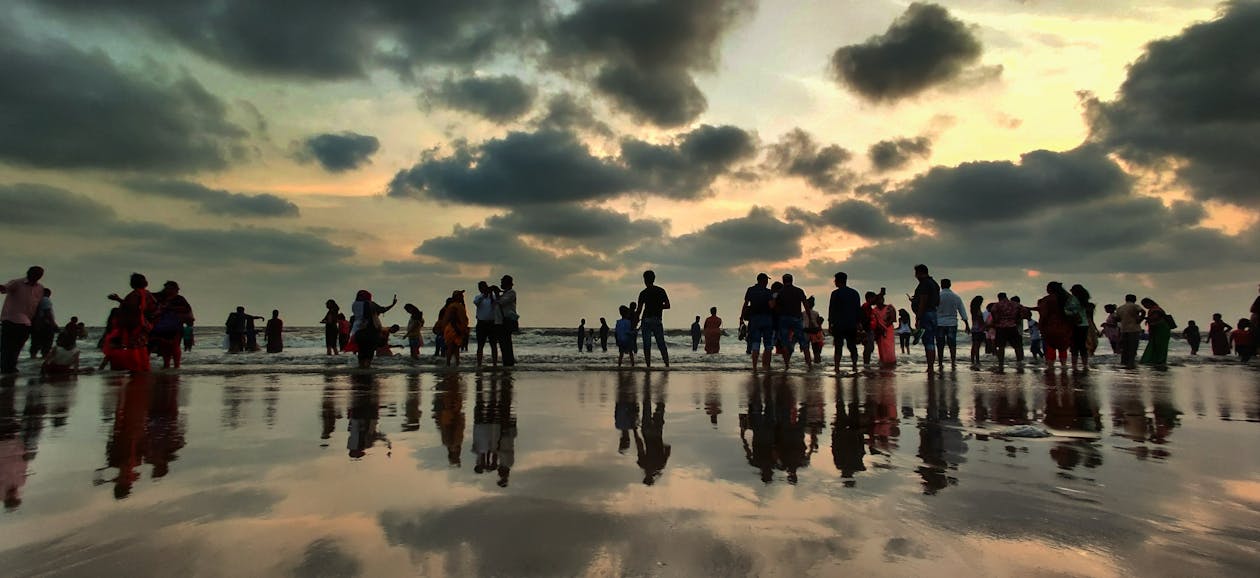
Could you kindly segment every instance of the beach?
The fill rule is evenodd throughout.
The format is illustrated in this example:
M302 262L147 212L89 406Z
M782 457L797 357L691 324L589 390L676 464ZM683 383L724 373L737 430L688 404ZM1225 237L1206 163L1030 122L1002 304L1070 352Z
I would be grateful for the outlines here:
M828 370L750 373L686 350L673 353L676 369L618 371L598 352L575 370L527 354L514 372L397 365L366 372L349 369L350 360L277 363L262 354L234 356L240 362L212 363L191 354L186 370L133 376L107 373L51 382L23 375L0 389L4 478L21 499L0 516L0 565L7 575L315 576L830 575L854 571L872 575L1254 575L1260 538L1260 379L1256 367L1211 360L1178 361L1166 369L1117 370L1103 359L1093 373L959 370L930 378L918 364L832 376Z

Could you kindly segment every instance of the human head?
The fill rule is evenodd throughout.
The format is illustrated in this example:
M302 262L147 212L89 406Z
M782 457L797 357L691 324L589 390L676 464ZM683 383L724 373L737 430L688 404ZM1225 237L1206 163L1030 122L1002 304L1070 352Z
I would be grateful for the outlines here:
M943 278L940 283L940 287L943 289L950 289L952 285L952 281L947 278Z
M929 275L929 271L927 266L923 264L917 264L914 267L915 278L922 279Z
M1074 284L1071 288L1069 292L1079 300L1083 304L1088 303L1091 297L1090 293L1080 284Z
M168 291L174 293L178 293L180 290L178 283L172 280L166 280L163 285L163 290Z
M1143 307L1149 309L1158 306L1156 302L1152 299L1148 297L1142 298L1140 302Z
M512 288L514 284L514 280L512 276L508 275L502 276L500 284L503 290L508 290Z
M245 308L243 306L239 306L236 308L236 312L239 313L243 313L245 312Z
M757 284L761 286L766 286L769 280L769 276L765 273L759 273L757 276Z
M792 274L784 274L782 277L782 281L785 286L792 286L793 284L794 278Z
M626 319L631 315L630 308L624 305L618 307L618 310L621 318Z
M1194 320L1189 320L1187 324L1188 324L1189 327L1193 327L1196 326L1196 321Z
M656 276L653 270L648 270L643 272L643 278L645 286L651 286L655 283Z
M419 314L419 310L415 305L411 303L404 304L403 310L414 316Z
M696 317L695 315L695 320L697 323L701 320L701 316L697 315Z
M606 318L602 317L601 316L600 321L602 325L607 325Z
M462 303L464 301L464 297L465 291L463 290L454 290L451 297L451 302L458 302Z
M279 311L277 310L273 310L272 313L272 318L278 318L279 314Z
M873 291L867 291L864 295L865 301L869 303L873 303L875 298L878 295Z
M28 269L26 277L29 283L33 283L38 282L44 275L44 269L39 266L33 266Z
M75 336L73 332L69 331L63 331L57 335L56 345L67 350L73 349L75 346Z
M1010 298L1010 300L1016 303L1022 303L1021 299L1019 296L1015 296Z
M585 317L580 320L580 324L583 325L585 325L586 321Z
M1212 317L1214 318L1212 319L1216 321L1220 321L1224 318L1223 317L1221 313L1214 313Z
M1137 301L1137 297L1133 294L1126 294L1125 297L1125 301L1128 303L1136 303Z
M847 286L847 273L841 272L837 272L834 276L834 283L836 287L843 287Z
M356 296L355 301L365 301L371 299L371 294L366 290L360 290L356 292Z
M999 302L1008 300L1008 294L1004 292L1000 292L997 294L997 298Z
M347 319L345 314L343 313L338 313L338 319L339 321L343 321Z
M715 307L711 307L710 310L711 315L716 315L717 313L717 307L713 306Z
M148 287L148 282L145 276L139 273L132 273L130 277L130 287L133 289L142 289Z
M338 307L337 303L332 299L328 299L326 302L326 308L330 310L337 309Z
M983 296L977 295L970 302L970 309L973 311L978 311L981 309L984 300Z
M1116 310L1117 306L1114 304L1108 304L1104 306L1104 311L1108 313L1112 313Z
M47 288L43 288L43 296L46 297L51 297L52 293L51 289Z
M1251 327L1251 323L1249 319L1245 318L1240 318L1236 326L1240 329L1248 329Z
M486 293L489 291L489 287L486 281L478 281L478 289L480 293Z

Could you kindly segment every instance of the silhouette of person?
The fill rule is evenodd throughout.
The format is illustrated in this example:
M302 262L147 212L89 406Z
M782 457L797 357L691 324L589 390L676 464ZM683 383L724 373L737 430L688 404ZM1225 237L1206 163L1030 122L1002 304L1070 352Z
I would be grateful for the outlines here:
M665 405L663 392L658 400L653 403L652 398L651 374L645 374L644 388L641 409L642 413L640 420L642 437L636 430L635 439L639 467L644 471L643 484L651 486L660 478L672 451L672 445L664 443L663 436ZM645 343L645 354L647 348Z

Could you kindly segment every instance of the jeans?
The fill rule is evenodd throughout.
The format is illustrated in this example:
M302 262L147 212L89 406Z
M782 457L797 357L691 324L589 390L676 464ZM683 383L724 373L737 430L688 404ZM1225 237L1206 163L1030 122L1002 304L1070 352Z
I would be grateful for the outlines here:
M646 356L650 350L652 337L655 335L655 341L663 357L668 357L666 344L664 338L664 333L662 320L658 318L643 318L640 325L642 336L642 341L645 354Z
M4 321L0 326L0 373L17 373L17 364L25 344L30 334L30 326L8 321Z
M506 367L510 367L516 365L512 341L512 334L516 327L515 322L506 322L503 324L497 324L493 327L497 330L502 364Z
M938 354L943 360L943 352L947 346L956 349L957 345L957 335L958 329L956 325L954 326L939 326L937 332L937 347Z
M837 364L839 361L841 352L843 347L847 344L847 348L850 354L853 364L856 365L857 359L857 332L856 328L841 329L834 326L831 329L836 354Z
M747 343L751 353L756 354L760 353L762 346L767 351L771 351L773 346L774 338L774 330L772 317L768 314L751 315L748 322L748 328Z
M925 311L919 317L919 327L922 331L922 335L921 339L926 351L935 351L936 347L936 340L938 331L937 318L937 311Z
M1136 365L1137 354L1140 338L1140 332L1121 332L1121 363L1126 366L1131 367Z
M802 317L796 316L784 316L780 315L778 322L778 336L779 342L785 349L790 351L792 348L787 336L792 335L792 340L804 348L808 348L808 336L804 333Z

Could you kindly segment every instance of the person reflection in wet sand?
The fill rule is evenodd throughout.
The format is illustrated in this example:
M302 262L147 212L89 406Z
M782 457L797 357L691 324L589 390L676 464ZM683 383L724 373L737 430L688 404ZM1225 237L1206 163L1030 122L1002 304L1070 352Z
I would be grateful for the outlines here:
M164 477L169 471L170 463L177 460L177 452L185 446L185 434L186 424L180 419L179 400L179 375L172 374L157 376L153 386L147 426L147 445L144 453L145 461L153 466L151 476L155 479Z
M476 393L474 409L473 450L477 457L474 468L475 473L479 474L498 470L499 444L502 425L500 420L499 395L497 379L491 379L488 389L484 388L482 377L478 376L476 383Z
M1049 372L1044 375L1045 391L1045 426L1059 430L1089 432L1101 432L1103 426L1095 391L1085 379L1079 379L1074 375ZM1081 465L1087 468L1096 468L1102 464L1102 453L1086 439L1058 443L1048 451L1051 458L1061 470L1072 470Z
M946 456L946 429L943 423L949 419L947 408L942 403L942 390L946 385L930 377L926 383L927 393L927 405L925 417L919 420L917 427L919 434L919 446L917 456L924 462L916 470L922 479L923 493L927 495L935 495L941 490L958 483L958 478L949 475L950 463ZM956 434L956 430L949 431Z
M22 503L21 494L27 479L27 467L26 446L19 434L22 428L16 410L16 388L6 383L0 390L0 490L3 494L4 508L9 511L16 510Z
M631 445L631 431L637 432L638 424L638 416L640 409L633 379L633 374L625 371L620 371L617 378L616 401L614 407L614 425L619 432L618 453L625 454Z
M334 376L329 375L325 377L325 384L322 392L321 401L321 432L320 439L324 440L320 445L323 447L329 447L328 441L336 428L336 421L341 418L336 406L337 393Z
M404 421L402 425L401 430L405 432L413 432L419 430L422 413L420 409L421 400L420 389L420 375L416 374L407 375L407 392L404 409Z
M807 407L804 403L797 407L794 387L783 380L775 384L775 407L779 412L776 422L775 439L775 451L778 456L780 469L785 470L788 484L796 484L798 480L798 470L808 467L812 452L808 448L805 440Z
M97 483L114 482L114 497L120 500L129 497L134 484L139 478L138 468L143 460L145 428L150 407L151 384L149 374L134 374L122 385L117 393L119 400L115 414L113 431L107 445L107 467L119 470L114 480L104 480Z
M466 421L463 404L465 392L465 385L461 374L450 374L443 378L436 388L433 404L433 415L443 446L447 449L448 465L457 468L461 466L462 445Z
M722 412L722 396L717 384L710 384L707 388L704 397L704 406L706 415L708 415L711 425L716 429L718 422L718 417Z
M385 442L388 456L391 449L389 439L378 430L380 401L379 387L373 374L356 374L351 377L352 381L351 403L348 413L348 431L347 446L349 458L360 459L366 455L366 450L374 446L377 441Z
M891 374L882 374L878 379L866 381L865 421L868 426L868 454L889 456L898 446L898 439L900 435L895 375Z
M507 487L509 483L509 478L515 459L515 443L517 435L517 418L513 409L512 391L512 379L511 375L505 375L498 389L500 393L499 408L500 430L498 444L498 466L497 471L499 478L496 484L500 487ZM500 379L496 374L491 380Z
M748 464L759 471L762 483L770 483L773 479L773 473L777 463L775 455L775 410L773 398L769 383L769 376L766 376L764 385L758 377L751 378L748 390L748 412L740 416L740 435ZM751 432L751 445L745 434Z
M645 374L645 379L641 412L641 435L636 430L634 439L638 456L638 464L644 471L643 484L652 486L660 477L671 454L672 446L664 442L663 434L665 410L664 391L653 406L652 397L651 374Z
M849 404L845 405L844 385L837 382L836 393L835 420L833 424L831 446L834 465L841 474L845 487L853 487L855 483L854 477L856 473L866 470L863 459L865 454L864 434L861 421L861 408L858 400L857 383L855 378Z

